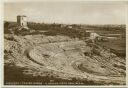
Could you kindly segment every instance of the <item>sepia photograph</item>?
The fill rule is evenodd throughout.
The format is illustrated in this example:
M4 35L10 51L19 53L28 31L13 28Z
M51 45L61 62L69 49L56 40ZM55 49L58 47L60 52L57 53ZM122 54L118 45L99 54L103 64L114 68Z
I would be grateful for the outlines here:
M66 1L50 0L36 0L26 1L24 0L20 2L12 1L7 0L4 4L4 15L3 19L4 31L4 66L3 73L4 85L41 85L66 85L99 86L107 86L111 85L118 86L122 86L126 85L126 6L126 2L120 1L95 1L73 0Z

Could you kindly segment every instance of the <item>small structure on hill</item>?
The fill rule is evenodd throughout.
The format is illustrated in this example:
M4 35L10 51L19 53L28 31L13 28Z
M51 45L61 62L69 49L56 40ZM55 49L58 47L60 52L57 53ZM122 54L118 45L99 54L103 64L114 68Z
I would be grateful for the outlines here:
M109 39L105 36L102 36L94 32L86 32L86 35L87 39L91 40L93 43L98 42L107 42L108 40Z
M22 26L27 27L27 16L23 15L18 15L17 18L17 22L19 26Z
M101 36L96 33L90 33L90 39L96 39L96 38Z
M27 24L27 16L23 15L18 15L17 18L17 22L18 24L21 28L18 30L27 29L28 29Z

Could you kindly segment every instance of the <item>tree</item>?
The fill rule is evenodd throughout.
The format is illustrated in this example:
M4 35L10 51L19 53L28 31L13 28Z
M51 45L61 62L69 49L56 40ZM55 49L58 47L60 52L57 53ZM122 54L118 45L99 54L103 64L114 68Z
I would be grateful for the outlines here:
M9 22L5 22L4 24L4 28L8 28L9 24Z

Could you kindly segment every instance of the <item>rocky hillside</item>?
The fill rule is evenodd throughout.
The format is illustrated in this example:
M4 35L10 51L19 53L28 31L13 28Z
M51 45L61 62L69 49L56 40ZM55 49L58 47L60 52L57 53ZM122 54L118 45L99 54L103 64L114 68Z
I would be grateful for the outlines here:
M52 36L48 36L40 34L36 35L29 35L21 36L10 34L5 34L4 39L4 50L5 56L4 54L5 72L5 81L9 81L13 80L14 81L13 77L8 77L9 73L10 74L8 70L14 68L12 67L16 67L22 69L21 73L17 72L20 74L22 73L23 75L28 76L26 79L30 77L49 77L53 76L52 77L64 80L70 80L75 79L75 82L81 82L85 84L89 82L93 82L94 85L97 84L105 85L110 84L114 85L115 84L121 84L121 85L125 84L125 60L116 56L116 55L110 52L109 49L106 49L98 45L92 44L93 43L88 43L82 40L80 40L76 38L70 38L66 36L58 36L60 35ZM14 74L16 74L17 73L15 69ZM25 80L20 80L23 81Z

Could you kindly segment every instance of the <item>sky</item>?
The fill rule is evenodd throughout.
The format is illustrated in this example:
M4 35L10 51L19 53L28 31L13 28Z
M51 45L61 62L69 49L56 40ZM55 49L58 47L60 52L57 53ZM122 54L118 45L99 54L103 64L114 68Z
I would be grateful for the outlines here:
M19 15L25 15L28 17L28 21L37 22L52 23L56 22L54 23L74 24L125 24L126 14L125 3L123 2L96 2L78 1L37 1L31 2L29 1L27 2L23 1L25 2L5 2L4 5L4 20L9 21L16 21L16 16Z

